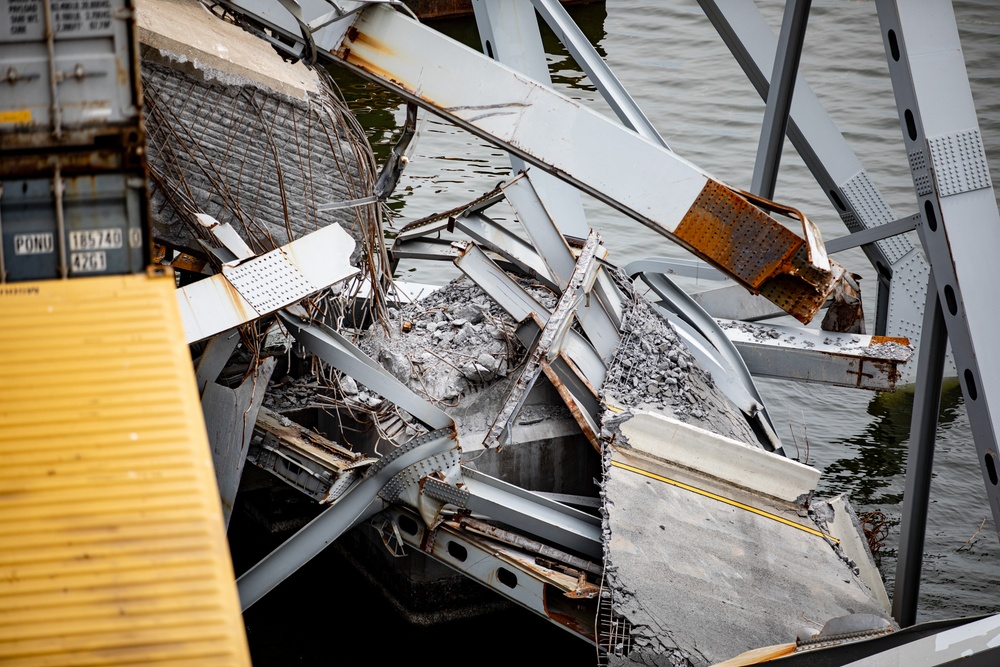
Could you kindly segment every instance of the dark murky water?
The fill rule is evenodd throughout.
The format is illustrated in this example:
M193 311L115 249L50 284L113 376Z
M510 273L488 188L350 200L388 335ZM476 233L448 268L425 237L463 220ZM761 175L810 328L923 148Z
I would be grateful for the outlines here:
M672 2L619 0L574 8L573 15L675 152L733 185L749 186L763 105L694 1ZM315 664L350 644L360 657L426 662L480 660L490 656L529 663L592 664L593 651L523 612L426 632L388 624L372 592L323 582L325 572L313 566L295 577L327 602L324 615L290 619L291 630L269 629L271 603L248 614L255 662ZM883 511L892 525L879 560L891 595L913 391L879 395L850 389L762 380L758 384L787 448L825 472L822 493L849 492L858 512ZM899 218L916 209L873 2L853 0L813 0L801 69ZM992 612L1000 610L1000 554L960 390L955 382L946 387L941 411L919 617L920 621ZM467 202L505 179L509 166L503 152L435 118L427 118L418 146L393 199L397 229L408 221ZM987 0L955 2L965 56L994 181L1000 176L1000 74L995 65L1000 45L1000 7ZM585 203L591 225L601 231L617 264L652 255L681 257L685 254L658 236L591 199ZM775 199L807 211L829 240L845 233L842 223L790 145L785 150ZM344 93L369 131L381 163L404 115L399 100L372 86L339 75ZM572 97L605 113L608 109L562 47L547 33L544 41L554 82ZM454 276L453 267L401 266L401 278L440 284ZM865 278L863 286L874 286L874 272L860 251L847 251L836 259ZM479 44L473 19L440 23L439 28L468 44ZM776 26L784 2L758 2ZM325 633L331 642L325 651L309 644ZM442 643L474 652L441 654ZM267 648L277 641L282 643L282 654L272 656ZM303 648L289 652L282 635ZM536 655L541 642L553 653ZM286 598L280 609L295 609ZM276 606L289 593L277 593ZM344 614L356 620L344 627Z

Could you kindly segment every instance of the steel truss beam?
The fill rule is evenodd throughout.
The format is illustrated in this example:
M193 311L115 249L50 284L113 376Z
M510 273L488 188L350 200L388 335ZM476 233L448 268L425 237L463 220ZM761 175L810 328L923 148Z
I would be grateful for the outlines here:
M366 477L335 501L330 507L236 580L242 609L245 610L317 555L350 528L363 522L385 507L380 495L387 484L398 474L412 466L418 466L422 461L457 449L457 444L454 429L441 429L419 437L396 449L370 468Z
M778 85L769 88L750 191L769 199L773 199L782 149L784 142L790 109L807 22L811 0L787 0L785 8L771 81L777 81Z
M483 54L543 84L551 86L551 80L535 13L529 3L516 0L471 0L482 42ZM583 209L579 191L549 174L541 171L535 179L535 189L565 233L580 238L585 238L589 228ZM512 154L510 159L513 172L517 173L527 169L524 159Z
M805 80L800 76L795 85L795 94L791 104L787 135L818 183L828 195L847 228L853 233L859 232L892 222L897 218ZM923 296L928 269L920 252L904 235L865 243L862 248L877 271L879 285L875 327L875 334L907 338L915 343L919 340L924 300ZM770 87L769 75L777 54L777 39L753 0L698 0L701 6L762 98L767 99Z
M918 230L934 275L933 283L953 352L995 526L1000 526L1000 463L997 443L1000 415L1000 356L995 352L997 324L995 292L1000 280L1000 264L996 256L1000 243L1000 216L982 142L952 5L946 0L907 1L877 0L876 4L902 131L922 219ZM905 562L901 551L894 612L902 625L913 621L916 611L916 587L921 552L907 549ZM926 438L938 411L928 409L935 398L927 397L927 406L916 406L911 438ZM938 367L926 367L927 376L917 378L925 393L940 393ZM903 507L913 513L912 522L903 516L907 525L923 531L916 499L913 507ZM914 535L903 535L904 543L920 546Z

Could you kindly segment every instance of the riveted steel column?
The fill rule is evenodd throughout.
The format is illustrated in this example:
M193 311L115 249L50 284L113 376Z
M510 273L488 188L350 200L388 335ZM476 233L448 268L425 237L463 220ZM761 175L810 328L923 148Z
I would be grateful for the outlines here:
M923 223L918 228L933 274L956 364L994 522L1000 526L1000 486L997 438L1000 416L1000 355L996 355L996 334L1000 322L995 305L1000 270L996 249L1000 248L1000 219L972 97L952 5L946 0L877 0L877 8L902 130Z

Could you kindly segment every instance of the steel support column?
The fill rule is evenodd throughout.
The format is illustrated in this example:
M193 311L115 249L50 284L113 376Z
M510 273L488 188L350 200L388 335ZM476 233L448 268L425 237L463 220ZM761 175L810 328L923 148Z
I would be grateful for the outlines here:
M768 199L773 198L782 149L784 142L793 93L811 4L811 0L787 0L770 82L777 81L777 85L770 85L767 96L765 113L760 136L750 191Z
M539 14L594 84L622 123L644 137L669 150L669 146L638 106L558 0L530 0Z
M490 57L544 84L551 86L551 80L538 26L537 16L529 3L516 0L471 0L483 46L483 52ZM589 227L583 209L579 191L546 172L533 173L534 185L539 197L564 233L581 239L586 237ZM511 154L510 159L515 174L526 169L529 165L521 158Z
M938 297L932 274L929 280L917 374L918 380L913 403L900 534L900 542L892 604L892 615L903 628L915 624L931 481L933 457L942 387L942 374L947 346L947 333L941 303Z

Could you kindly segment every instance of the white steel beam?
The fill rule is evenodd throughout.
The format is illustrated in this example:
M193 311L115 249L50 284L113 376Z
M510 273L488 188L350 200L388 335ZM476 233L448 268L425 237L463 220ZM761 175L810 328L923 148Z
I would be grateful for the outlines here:
M735 345L751 374L758 377L770 377L828 384L877 391L894 391L913 352L906 339L856 334L827 332L801 327L752 323L720 319L718 321L726 335Z
M274 312L324 288L356 275L360 271L349 263L355 242L339 225L330 225L282 247L259 256L234 260L223 265L221 273L178 289L177 296L188 344L193 343Z

